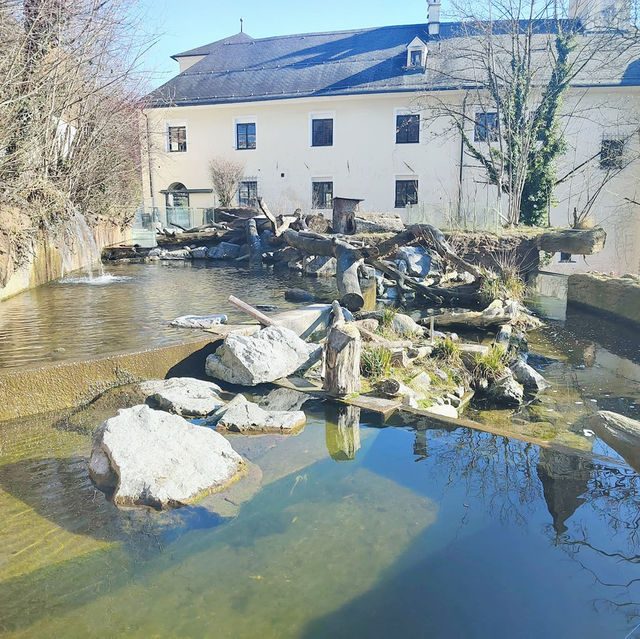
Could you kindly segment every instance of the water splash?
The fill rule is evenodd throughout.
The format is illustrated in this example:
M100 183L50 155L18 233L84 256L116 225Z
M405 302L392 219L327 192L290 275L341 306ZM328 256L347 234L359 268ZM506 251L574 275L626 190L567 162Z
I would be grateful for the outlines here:
M85 266L89 280L93 280L94 276L93 266L97 266L98 279L104 276L104 269L101 260L100 252L92 232L82 214L75 210L62 234L58 248L62 258L62 271L61 275L64 279L65 274L75 270L73 258L79 253Z
M130 276L117 276L107 273L102 273L101 275L93 276L89 275L82 277L67 277L60 280L60 284L82 284L96 286L102 286L134 279Z

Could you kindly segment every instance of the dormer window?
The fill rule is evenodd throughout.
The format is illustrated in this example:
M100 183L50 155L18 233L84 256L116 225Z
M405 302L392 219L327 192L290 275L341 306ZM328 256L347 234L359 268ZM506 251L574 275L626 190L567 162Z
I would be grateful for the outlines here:
M427 50L425 43L417 37L407 46L407 68L415 69L425 67Z

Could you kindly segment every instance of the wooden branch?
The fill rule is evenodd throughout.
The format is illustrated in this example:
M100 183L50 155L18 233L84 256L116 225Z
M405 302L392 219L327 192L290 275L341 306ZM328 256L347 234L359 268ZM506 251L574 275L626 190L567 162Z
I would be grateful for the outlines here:
M278 323L264 314L262 312L236 297L232 295L228 299L229 302L240 310L257 320L258 322L264 326L278 326Z

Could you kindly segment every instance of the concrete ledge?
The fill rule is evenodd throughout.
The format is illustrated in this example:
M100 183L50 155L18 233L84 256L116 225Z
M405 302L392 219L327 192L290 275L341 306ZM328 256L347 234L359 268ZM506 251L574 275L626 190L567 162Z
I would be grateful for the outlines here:
M626 275L622 277L614 277L599 273L589 273L587 274L573 274L568 277L567 300L569 305L576 305L594 310L632 323L640 327L640 275Z
M99 394L110 388L147 379L181 376L204 377L205 358L218 346L218 341L208 336L181 344L134 352L126 352L84 361L71 361L47 365L35 368L12 370L0 373L0 421L20 417L80 406L91 401Z

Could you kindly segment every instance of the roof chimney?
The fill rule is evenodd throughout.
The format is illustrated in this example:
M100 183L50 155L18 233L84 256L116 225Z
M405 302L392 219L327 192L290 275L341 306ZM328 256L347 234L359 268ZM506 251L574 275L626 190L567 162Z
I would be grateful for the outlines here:
M440 0L427 0L428 8L428 34L431 36L438 35L440 30L440 16L441 4Z

